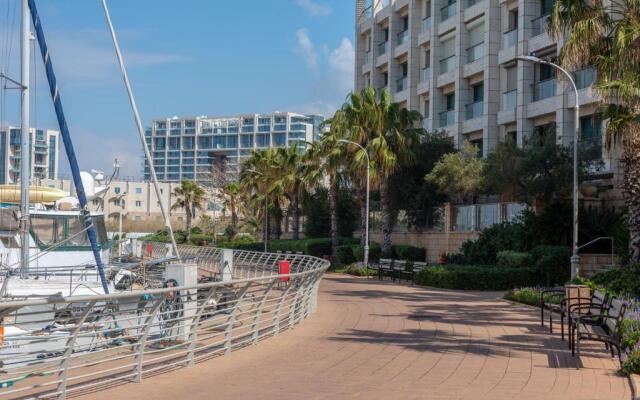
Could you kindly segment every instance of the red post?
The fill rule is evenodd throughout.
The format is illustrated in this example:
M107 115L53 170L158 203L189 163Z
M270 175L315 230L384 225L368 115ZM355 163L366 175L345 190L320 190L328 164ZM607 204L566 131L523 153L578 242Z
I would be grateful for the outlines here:
M282 260L280 261L279 262L279 275L286 275L290 274L290 262L287 260ZM281 277L280 280L282 282L286 282L290 279L287 275L286 277Z

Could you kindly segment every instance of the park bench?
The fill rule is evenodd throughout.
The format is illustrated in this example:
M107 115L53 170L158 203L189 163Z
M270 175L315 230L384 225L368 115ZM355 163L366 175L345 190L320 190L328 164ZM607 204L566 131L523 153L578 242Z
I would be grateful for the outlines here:
M540 296L541 320L541 325L544 326L544 314L545 310L549 310L549 325L550 333L553 333L553 313L557 313L560 317L561 339L564 340L564 323L566 318L569 325L567 332L570 332L571 321L570 319L571 313L574 313L590 309L594 312L600 313L600 310L608 306L606 294L597 290L593 292L588 300L582 299L570 299L566 298L565 288L554 288L541 291ZM576 304L572 304L574 300ZM566 304L570 304L568 308Z
M383 280L385 275L389 276L394 280L406 279L408 281L414 282L415 276L419 271L427 266L427 262L416 262L408 260L380 259L377 264L372 265L372 268L377 270L378 279Z
M620 330L622 320L626 311L626 304L621 300L617 298L612 298L606 310L599 315L576 315L569 333L572 344L572 356L580 356L580 340L586 340L603 342L610 350L613 357L616 349L620 359L620 343L621 339Z
M601 322L596 318L606 313L610 306L610 302L612 299L604 292L595 289L587 302L583 301L572 304L567 307L566 317L567 317L568 328L567 332L572 332L573 326L577 319L582 316L592 316L596 322ZM571 335L569 338L569 347L572 348ZM563 322L564 314L561 318L561 325Z
M553 312L557 313L561 315L564 313L565 301L565 289L561 287L554 288L545 290L541 290L540 295L541 321L541 326L544 326L545 310L549 311L549 325L550 333L553 333Z

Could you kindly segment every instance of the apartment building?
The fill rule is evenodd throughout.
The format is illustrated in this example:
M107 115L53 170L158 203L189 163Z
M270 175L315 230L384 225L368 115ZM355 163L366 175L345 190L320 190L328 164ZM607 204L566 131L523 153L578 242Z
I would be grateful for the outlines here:
M481 156L491 152L499 141L512 140L522 145L532 133L554 134L558 143L569 144L573 143L575 94L567 82L556 75L556 71L549 66L516 60L516 55L531 55L554 61L559 54L562 44L552 40L544 29L555 0L385 0L356 0L356 90L371 86L388 89L396 102L422 113L424 128L431 130L446 130L459 146L465 141L477 144ZM579 90L581 141L596 147L605 164L604 173L612 171L616 162L603 148L602 134L603 124L595 114L598 100L590 88L596 76L591 68L573 72Z
M59 145L59 132L55 130L31 128L31 146L30 159L32 182L37 184L41 179L56 179L58 175ZM22 158L21 151L21 127L6 126L8 127L0 129L0 184L17 184L20 179L20 166Z
M178 182L184 179L200 181L206 179L215 165L223 166L226 171L232 174L238 174L242 160L250 156L252 151L272 147L282 147L314 141L319 137L321 124L324 118L318 115L305 115L286 112L276 112L271 114L253 114L230 117L216 117L168 118L154 119L150 128L146 128L146 140L151 152L158 179L167 182ZM146 160L142 162L144 180L150 180L150 172Z

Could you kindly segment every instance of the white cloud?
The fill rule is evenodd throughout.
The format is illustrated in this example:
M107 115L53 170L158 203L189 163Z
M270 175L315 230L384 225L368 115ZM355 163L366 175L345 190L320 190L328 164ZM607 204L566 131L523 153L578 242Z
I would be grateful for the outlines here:
M304 58L306 63L308 67L312 68L316 67L318 59L318 55L315 50L315 47L306 29L299 29L296 33L297 40L296 49L295 47L296 52Z
M332 14L334 10L330 6L319 3L312 0L296 0L296 3L307 12L310 16L328 16Z
M338 79L340 83L340 87L345 93L353 89L355 65L355 51L353 45L349 39L343 38L341 41L340 46L331 52L329 58L329 67Z

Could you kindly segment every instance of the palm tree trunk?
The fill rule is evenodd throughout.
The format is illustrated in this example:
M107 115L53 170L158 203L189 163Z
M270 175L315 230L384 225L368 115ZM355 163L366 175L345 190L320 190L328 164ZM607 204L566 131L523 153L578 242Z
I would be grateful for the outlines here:
M391 253L391 235L393 228L393 220L390 208L390 203L389 188L387 179L383 179L380 185L381 216L382 232L383 236L382 253L389 256Z
M191 217L192 219L191 212L191 205L185 202L186 220L186 221L185 243L189 243L191 235Z
M332 176L330 179L329 195L330 217L330 232L332 248L332 256L337 256L338 236L338 218L337 214L338 198L338 188L336 178Z
M627 207L627 222L630 236L629 245L629 261L632 265L640 262L640 133L636 131L628 135L624 148L624 153L623 157L624 165L624 174L623 191L625 200Z
M299 233L300 229L299 220L300 219L299 197L298 193L294 193L292 197L292 209L293 207L292 214L292 236L293 240L299 240Z
M231 236L231 240L234 240L237 234L238 218L235 205L234 202L231 206L231 225L232 229Z
M365 232L367 227L366 226L367 209L366 204L366 197L367 193L366 191L366 187L363 183L360 188L360 230L361 238L360 245L365 246L366 239Z

